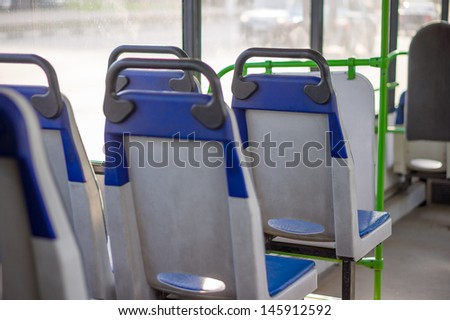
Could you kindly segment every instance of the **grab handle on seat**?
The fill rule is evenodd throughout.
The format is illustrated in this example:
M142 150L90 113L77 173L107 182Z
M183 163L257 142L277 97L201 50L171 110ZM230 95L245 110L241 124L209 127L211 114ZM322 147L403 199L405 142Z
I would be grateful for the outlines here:
M108 64L108 68L118 59L121 54L128 53L162 54L170 54L175 56L181 59L185 59L189 58L188 54L180 48L175 46L166 46L144 45L122 45L115 48L111 53L109 57ZM192 72L187 72L179 79L175 78L170 80L170 86L173 90L181 92L190 92L194 91L195 87L195 83ZM125 78L124 80L119 80L124 83L120 85L118 90L116 91L120 91L129 81Z
M43 116L47 118L54 118L58 116L63 108L63 102L56 73L52 65L45 59L37 55L31 54L0 54L0 63L30 64L33 64L38 66L45 72L48 83L48 91L44 94L36 94L31 97L31 103L36 110Z
M321 104L328 102L333 92L330 69L326 60L319 52L311 49L296 49L274 48L250 48L240 54L236 61L232 85L232 91L234 96L241 100L247 99L251 95L257 90L258 85L254 82L245 79L243 75L244 64L249 58L256 57L286 58L297 59L309 59L315 62L319 67L321 78L320 82L316 85L306 85L304 88L305 93L316 103Z
M108 71L106 79L106 88L104 104L104 112L107 119L114 123L119 123L131 114L135 107L131 101L120 99L114 89L117 78L121 71L128 68L139 69L159 69L182 70L194 71L202 73L208 80L212 89L212 99L205 105L193 105L191 111L195 118L199 121L206 127L210 129L219 129L225 122L227 112L219 79L211 67L199 60L189 59L182 60L164 59L150 59L124 58L112 64Z

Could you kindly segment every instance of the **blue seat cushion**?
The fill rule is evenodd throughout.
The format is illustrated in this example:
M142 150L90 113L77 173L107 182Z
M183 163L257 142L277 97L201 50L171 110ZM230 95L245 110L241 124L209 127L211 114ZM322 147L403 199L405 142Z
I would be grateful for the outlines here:
M296 219L269 219L268 224L269 226L280 231L289 233L307 235L315 234L319 234L324 232L324 227L319 224Z
M389 213L385 212L376 211L358 210L358 216L359 234L361 238L368 234L372 232L380 226L390 219Z
M219 292L225 290L225 285L222 281L215 279L191 274L177 273L160 273L157 277L158 281L162 283L180 290L194 292L202 293L206 293Z
M307 273L315 268L315 264L313 261L295 258L278 256L270 255L266 255L266 267L268 286L270 296L274 296L287 288Z

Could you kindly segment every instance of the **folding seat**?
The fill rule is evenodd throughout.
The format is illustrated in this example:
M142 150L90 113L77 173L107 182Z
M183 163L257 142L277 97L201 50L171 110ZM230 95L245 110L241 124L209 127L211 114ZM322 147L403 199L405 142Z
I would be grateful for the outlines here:
M137 70L128 69L121 72L116 82L116 90L119 91L127 89L138 89L147 90L152 89L187 92L196 91L200 91L200 85L192 72L176 70ZM155 55L168 54L173 55L181 59L189 58L186 52L180 48L173 46L136 45L121 45L113 50L110 55L108 62L108 68L116 61L118 60L121 55L138 54Z
M19 54L0 54L0 63L12 63L35 64L42 68L47 76L49 86L0 85L2 87L8 87L18 91L29 101L39 120L45 149L58 189L61 194L68 217L77 239L82 254L85 272L88 284L90 298L99 299L113 299L115 294L114 281L108 253L106 229L103 214L103 205L96 179L82 142L69 101L60 92L56 74L50 63L41 57L35 55Z
M410 45L409 54L408 77L408 89L406 95L406 131L407 139L414 140L450 141L450 132L448 128L450 117L448 102L445 98L447 91L449 80L450 63L445 54L450 52L450 45L447 40L450 35L450 26L447 22L444 21L430 24L419 30L412 40Z
M394 137L394 172L406 176L406 177L417 176L425 178L449 178L450 174L448 156L450 153L450 144L441 141L421 140L409 140L405 139L405 135L397 134Z
M450 175L450 132L448 128L450 121L450 106L446 98L450 81L450 62L448 58L450 51L450 44L448 40L450 36L450 25L444 21L429 24L420 29L413 38L409 47L408 78L408 86L405 96L405 120L406 141L402 141L401 137L397 138L398 150L396 161L396 171L405 174L410 171L414 174L426 178L449 179Z
M7 88L0 88L0 249L2 256L2 298L7 299L87 299L86 285L80 253L66 213L66 209L60 196L49 166L38 121L34 112L26 99L17 92Z
M239 149L239 135L233 114L224 102L219 80L210 67L197 60L127 59L122 59L111 66L107 74L104 110L106 118L105 133L105 207L117 287L117 296L121 299L149 299L167 297L181 298L248 299L301 299L316 288L316 271L313 261L274 255L265 255L259 208L247 168L241 166L242 158ZM189 92L126 90L117 94L114 89L117 76L127 68L137 69L184 70L200 72L206 76L212 86L212 95Z
M450 176L450 171L448 168L450 161L447 160L448 155L450 155L450 144L439 141L423 140L407 141L404 134L394 134L394 172L401 174L407 177L412 175L416 175L424 177L439 177L444 178L444 173L448 179ZM395 125L404 127L405 123L406 90L400 96L399 102L397 106Z
M267 236L267 248L272 250L338 258L343 261L344 279L351 279L353 263L363 257L391 234L391 220L388 213L357 209L353 158L345 132L342 128L329 68L325 59L315 51L307 49L275 49L253 48L243 52L236 61L232 86L233 96L232 108L235 112L250 165L257 196L260 203L264 231ZM318 64L321 78L315 76L288 74L258 74L242 75L244 64L250 57L297 58L311 59ZM346 282L343 291L343 297L348 298L352 284Z

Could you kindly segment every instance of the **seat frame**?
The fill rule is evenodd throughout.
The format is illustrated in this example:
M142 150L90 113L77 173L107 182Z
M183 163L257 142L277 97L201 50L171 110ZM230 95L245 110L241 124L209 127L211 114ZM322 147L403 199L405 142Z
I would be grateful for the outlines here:
M225 147L240 140L234 115L224 105L219 81L213 71L203 63L194 60L124 59L112 65L108 73L106 94L104 107L106 118L105 141L116 150L106 148L106 154L110 161L106 163L105 172L106 213L112 239L112 249L117 279L118 298L162 298L168 295L184 298L188 297L205 298L229 298L233 296L238 299L294 299L314 290L317 272L314 268L282 292L269 296L264 259L264 244L258 205L247 169L240 166L242 158L238 149ZM160 229L155 229L147 235L139 230L139 225L145 223L144 218L159 209L148 202L152 209L138 208L139 201L147 198L131 181L144 176L145 170L155 177L151 180L174 184L171 190L179 194L177 183L185 182L184 174L190 175L189 168L178 170L179 174L164 169L163 178L159 169L141 167L139 157L133 156L139 148L131 149L131 143L137 141L145 144L149 141L162 142L166 139L173 139L174 134L186 144L191 142L195 132L195 140L224 144L224 161L234 165L217 168L215 172L225 171L226 186L218 186L227 190L229 195L213 193L215 199L228 198L227 215L221 217L225 222L220 229L227 230L226 225L230 226L231 243L223 243L224 256L231 259L235 281L227 292L205 292L180 287L164 272L155 278L153 269L158 270L165 260L174 258L164 256L160 262L153 256L151 246L165 240L156 238L150 241ZM117 95L114 91L114 80L124 68L158 68L169 69L177 67L186 70L203 72L212 85L213 97L196 93L185 93L127 90ZM211 219L207 213L200 219L196 212L205 205L199 203L195 211L189 200L182 198L185 204L185 210L201 221ZM109 112L114 108L121 108L130 113L118 122L116 114ZM195 273L220 262L213 259L204 266L198 267ZM199 232L193 239L203 239L210 229ZM158 225L166 218L154 217L153 224ZM204 108L206 116L199 115L195 108ZM182 225L191 230L193 222L185 221ZM166 235L175 238L168 242L180 240L178 235ZM211 193L207 199L203 199L204 204L210 201ZM177 215L170 210L167 217ZM152 188L155 198L158 191ZM133 104L134 108L128 108L128 103ZM168 229L172 229L170 224L165 223ZM214 235L223 235L222 230ZM203 250L190 247L189 250ZM181 271L190 274L195 271ZM176 221L183 221L181 216ZM220 115L210 115L215 112ZM158 189L163 189L162 183Z
M361 237L358 231L358 218L363 213L356 210L356 196L353 172L354 168L349 143L339 149L339 143L347 142L346 134L341 123L328 65L321 55L311 50L251 48L245 51L239 56L236 62L232 88L234 94L232 107L236 114L245 148L247 141L259 141L260 136L254 137L250 135L250 125L257 126L246 122L256 119L264 119L267 126L270 116L268 112L284 114L283 128L287 128L288 113L328 114L328 131L332 132L332 136L329 140L330 146L333 204L334 211L341 214L333 213L335 236L334 242L329 242L305 231L305 235L298 234L292 237L293 233L276 231L272 228L265 226L266 238L266 249L278 252L284 252L328 258L338 259L342 261L342 299L354 299L354 263L374 248L391 234L391 220L387 213L373 213L383 217L384 224L376 229L376 237L373 232ZM279 74L251 74L243 78L242 73L244 61L253 56L263 57L306 58L314 60L319 66L321 79L313 75ZM307 89L324 83L328 83L329 93L326 99L316 99L308 93ZM271 184L269 182L262 180L255 182L261 184ZM253 174L255 180L259 179L256 175L255 169L262 171L254 167ZM266 220L271 213L265 212L262 208ZM261 113L260 118L255 118L254 113ZM271 92L270 97L264 93ZM265 196L258 194L260 199ZM248 116L254 117L248 121Z
M14 210L14 221L7 225L8 229L1 232L2 237L9 239L13 236L17 241L8 241L2 244L4 248L4 257L8 262L7 270L3 269L7 290L3 295L10 299L86 299L88 296L81 255L69 222L65 207L59 193L44 150L43 140L36 115L28 101L20 93L8 88L0 88L0 98L4 104L0 108L8 133L7 140L2 140L2 160L8 161L10 170L6 173L12 180L20 174L20 180L16 185L11 179L11 184L7 188L15 186L14 194L9 198L1 200L7 203L11 202L10 210ZM7 274L17 272L25 267L33 269L32 275L21 274L11 278ZM14 255L21 265L14 269ZM23 260L27 255L29 260L27 265L23 266ZM4 218L8 219L8 215L12 218L7 211ZM10 282L18 279L20 284ZM19 229L13 230L9 229L15 227ZM25 224L20 228L19 223ZM11 249L13 253L7 251Z
M108 253L106 227L103 215L103 205L99 188L94 172L86 153L81 138L69 100L60 91L56 72L48 61L38 55L20 54L0 54L0 62L7 63L37 64L44 72L48 81L48 86L24 85L0 85L18 92L28 100L30 108L37 116L44 142L44 146L52 172L63 200L68 217L75 234L82 253L84 266L91 298L98 299L115 299L114 281Z

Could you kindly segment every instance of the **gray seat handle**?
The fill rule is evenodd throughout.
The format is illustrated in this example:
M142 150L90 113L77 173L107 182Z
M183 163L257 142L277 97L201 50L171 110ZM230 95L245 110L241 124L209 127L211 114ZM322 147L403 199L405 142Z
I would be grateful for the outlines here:
M128 68L139 69L162 69L191 71L195 71L203 74L209 80L212 91L212 99L205 105L193 105L191 111L195 118L199 121L206 127L210 129L217 129L221 128L225 121L227 113L227 108L223 99L223 95L221 85L218 77L211 67L199 60L191 59L178 60L170 59L152 59L124 58L112 64L107 73L106 80L106 86L104 104L104 113L107 119L114 123L119 123L126 119L134 110L135 107L131 101L120 99L115 91L115 84L121 71Z
M185 59L189 58L188 54L182 49L178 47L174 46L167 46L145 45L122 45L115 48L110 54L108 61L108 68L118 59L121 54L128 53L134 53L157 54L170 54L175 56L181 59ZM182 78L177 79L175 78L170 80L170 86L173 90L183 92L190 92L194 91L195 87L195 83L192 72L185 72ZM125 86L128 80L125 80Z
M256 57L286 58L295 59L308 59L313 61L318 65L321 78L320 82L316 85L306 85L304 88L305 93L316 103L321 104L328 102L333 92L330 69L326 59L317 51L310 49L298 49L276 48L249 48L240 54L236 60L234 74L232 84L232 91L234 96L241 100L245 100L255 92L258 87L257 83L245 79L243 75L243 71L245 63L249 58Z
M34 54L0 54L0 63L29 64L33 64L38 66L45 72L48 83L48 91L44 94L36 94L31 97L31 103L36 110L43 116L50 119L59 116L63 108L63 102L56 73L53 67L46 59Z
M133 53L166 54L171 54L179 58L189 58L186 52L180 48L175 46L165 46L143 45L122 45L115 48L111 53L109 57L108 64L108 68L116 61L121 54L128 53Z

